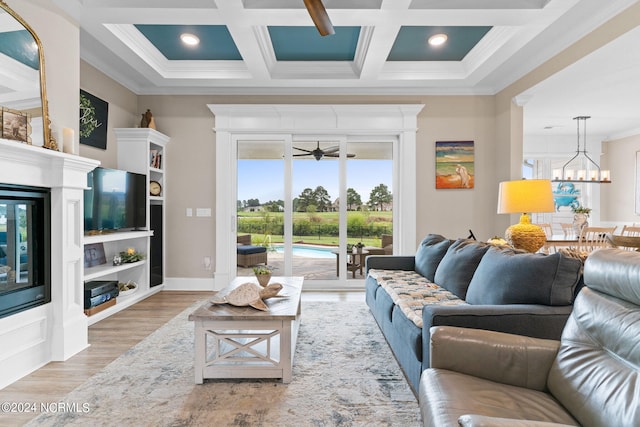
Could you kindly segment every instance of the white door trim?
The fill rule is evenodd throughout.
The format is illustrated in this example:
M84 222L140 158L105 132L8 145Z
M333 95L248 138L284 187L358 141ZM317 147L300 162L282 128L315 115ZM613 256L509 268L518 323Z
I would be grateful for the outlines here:
M416 215L416 147L417 115L423 108L424 104L317 104L208 104L215 117L216 171L216 234L215 289L220 289L227 285L235 274L235 254L232 249L236 243L233 239L236 225L236 177L236 172L237 141L243 135L254 137L284 140L306 134L339 135L353 136L358 135L397 137L397 158L394 168L394 254L406 255L415 254Z

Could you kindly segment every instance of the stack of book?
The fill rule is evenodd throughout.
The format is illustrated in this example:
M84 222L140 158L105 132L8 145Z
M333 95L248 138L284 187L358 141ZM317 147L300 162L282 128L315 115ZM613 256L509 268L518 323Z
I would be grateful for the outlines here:
M84 282L84 311L87 316L90 316L99 312L111 306L115 305L117 296L119 295L118 281L114 280L99 280L95 281Z

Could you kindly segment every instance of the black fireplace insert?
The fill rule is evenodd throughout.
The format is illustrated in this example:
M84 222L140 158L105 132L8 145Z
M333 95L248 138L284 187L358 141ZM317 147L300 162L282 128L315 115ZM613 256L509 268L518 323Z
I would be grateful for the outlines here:
M47 303L51 301L51 267L50 262L51 254L50 217L51 213L50 200L50 190L46 188L0 184L0 318L5 317Z

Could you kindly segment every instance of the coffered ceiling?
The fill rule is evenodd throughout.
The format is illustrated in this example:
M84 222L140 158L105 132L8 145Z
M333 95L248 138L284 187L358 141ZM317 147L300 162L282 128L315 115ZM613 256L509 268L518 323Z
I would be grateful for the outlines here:
M81 58L137 94L495 94L639 0L323 0L336 33L322 38L315 29L302 0L52 0L55 4L79 22L81 27ZM439 47L431 47L426 40L435 33L447 34L447 42ZM192 33L201 40L196 47L186 46L179 40L182 33ZM585 112L554 111L555 115L568 118ZM544 98L532 92L527 95L544 105ZM547 90L547 95L558 95L557 91Z

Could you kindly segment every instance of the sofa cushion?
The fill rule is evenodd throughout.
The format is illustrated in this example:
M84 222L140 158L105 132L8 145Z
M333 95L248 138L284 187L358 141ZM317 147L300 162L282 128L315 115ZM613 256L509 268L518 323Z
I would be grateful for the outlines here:
M262 246L244 245L238 245L237 248L237 254L246 255L247 255L266 252L266 247Z
M416 252L415 259L415 271L425 277L431 282L433 282L436 270L440 262L445 255L452 241L438 234L428 234L421 242Z
M466 299L467 290L475 271L483 257L491 245L484 243L466 239L459 239L452 243L437 268L434 279L436 284L448 290L462 299Z
M580 273L582 265L579 260L567 257L560 253L548 255L537 253L524 253L506 248L492 247L484 256L473 276L466 295L466 301L471 304L531 304L554 305L571 305L574 297L574 290L581 277Z
M370 277L375 278L379 284L408 319L412 321L417 327L422 328L423 323L422 316L422 310L424 306L433 305L456 305L465 304L465 302L450 292L428 281L427 279L413 271L395 270L379 270L373 269L369 271Z

